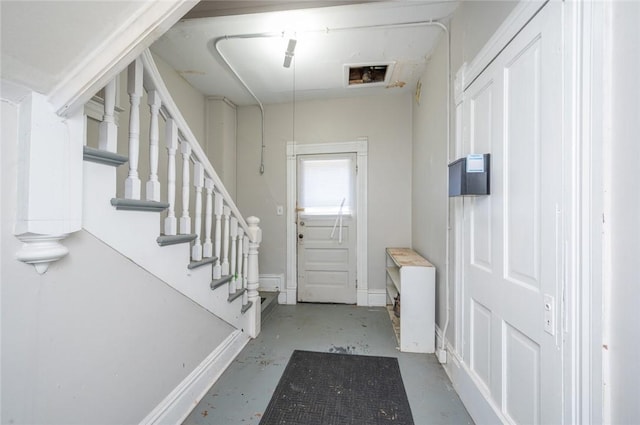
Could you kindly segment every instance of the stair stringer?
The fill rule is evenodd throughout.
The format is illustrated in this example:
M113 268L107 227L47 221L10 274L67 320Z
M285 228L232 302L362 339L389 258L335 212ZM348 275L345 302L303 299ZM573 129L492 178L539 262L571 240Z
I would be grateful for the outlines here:
M187 266L190 262L190 244L183 244L160 247L156 241L160 233L161 219L157 213L134 211L117 211L110 203L110 199L116 196L116 169L112 167L85 161L83 170L84 174L83 201L83 227L90 233L196 303L240 330L249 329L250 314L242 314L242 296L232 302L228 302L229 292L226 285L214 291L210 289L212 274L210 266L190 270Z

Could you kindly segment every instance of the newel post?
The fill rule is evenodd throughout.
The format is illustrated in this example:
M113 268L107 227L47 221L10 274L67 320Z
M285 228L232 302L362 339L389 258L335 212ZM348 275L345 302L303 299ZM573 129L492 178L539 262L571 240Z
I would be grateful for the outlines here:
M262 232L258 225L260 221L257 217L252 216L247 218L249 243L247 281L248 301L252 303L252 314L253 319L249 325L248 333L250 337L255 338L260 333L261 325L261 320L260 297L258 292L259 284L259 276L258 253L259 248L262 238Z
M68 249L61 243L69 234L80 230L82 226L82 213L83 145L86 138L86 118L81 109L68 117L61 117L56 114L48 100L43 94L32 92L22 100L19 106L17 180L17 208L14 234L22 243L22 247L16 254L16 259L25 263L33 265L38 273L42 274L48 269L49 265L67 255Z

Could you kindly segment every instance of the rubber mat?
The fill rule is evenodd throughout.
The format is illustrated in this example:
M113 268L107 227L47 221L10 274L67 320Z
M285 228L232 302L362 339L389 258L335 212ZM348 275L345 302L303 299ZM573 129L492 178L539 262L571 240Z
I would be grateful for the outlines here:
M325 353L295 350L291 357L268 405L260 421L260 425L380 425L384 424L407 425L414 424L401 375L397 358L347 354Z

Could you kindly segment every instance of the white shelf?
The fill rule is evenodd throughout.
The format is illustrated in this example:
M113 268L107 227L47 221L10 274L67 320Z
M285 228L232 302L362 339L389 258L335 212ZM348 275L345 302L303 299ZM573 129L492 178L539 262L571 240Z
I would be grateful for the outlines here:
M395 287L397 292L401 292L401 290L400 271L398 267L390 266L391 267L387 267L387 274Z
M400 318L395 317L391 307L390 314L401 351L423 353L433 353L435 349L435 267L429 262L414 251L407 248L386 248L386 264L387 294L392 304L396 296L400 293Z

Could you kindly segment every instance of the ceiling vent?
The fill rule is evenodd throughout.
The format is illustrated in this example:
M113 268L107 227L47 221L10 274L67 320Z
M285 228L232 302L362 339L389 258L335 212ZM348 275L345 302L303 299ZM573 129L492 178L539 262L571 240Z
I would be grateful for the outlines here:
M385 86L389 84L393 70L394 62L386 62L388 63L365 64L347 64L344 66L345 72L345 87L362 87Z

